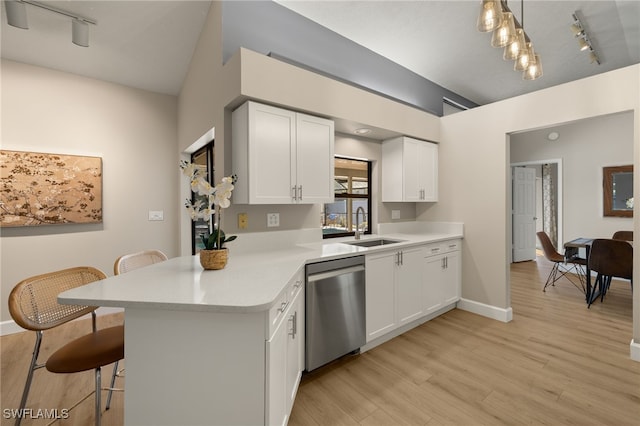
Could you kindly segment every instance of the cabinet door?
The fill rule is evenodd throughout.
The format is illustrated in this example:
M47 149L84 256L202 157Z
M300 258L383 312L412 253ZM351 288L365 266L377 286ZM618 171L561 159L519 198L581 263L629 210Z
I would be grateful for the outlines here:
M420 188L420 201L429 202L437 201L438 197L438 145L433 143L421 142L418 147L418 152L417 157L419 158L418 173L418 185Z
M445 258L445 264L442 294L443 292L443 304L446 305L456 302L460 299L460 286L461 282L460 271L461 267L460 258L460 252L449 252Z
M397 266L396 276L397 318L398 325L402 325L418 318L423 315L422 288L422 281L424 252L418 248L399 251L400 261L400 265Z
M292 202L292 189L294 185L292 178L295 174L295 142L296 116L295 112L251 102L249 106L249 136L248 153L249 159L247 172L249 181L249 204L288 204Z
M422 191L423 189L420 180L422 173L420 170L421 164L421 155L423 152L421 146L424 142L408 138L404 138L403 151L403 183L404 201L422 201Z
M422 297L424 310L425 314L433 312L443 306L444 295L443 294L443 289L446 283L444 271L445 263L445 255L434 255L426 258L424 264L423 287Z
M266 407L265 420L267 425L285 425L288 417L286 387L287 355L287 320L281 321L271 339L266 342L266 363L267 367L266 388L267 392L266 397Z
M287 315L285 319L287 323L287 346L286 369L286 413L288 417L291 412L304 366L304 332L305 328L304 319L304 290L301 290L294 299Z
M295 202L312 204L317 203L333 202L334 198L334 123L330 120L298 113L296 117L296 162L295 167L297 198Z
M396 252L366 256L366 270L365 274L366 282L366 324L367 342L371 341L381 336L395 328L395 292L394 287L396 263Z

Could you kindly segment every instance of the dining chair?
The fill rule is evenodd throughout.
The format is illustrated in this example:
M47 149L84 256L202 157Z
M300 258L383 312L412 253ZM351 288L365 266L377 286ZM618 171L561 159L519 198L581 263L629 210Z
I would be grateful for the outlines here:
M628 241L633 241L633 231L617 231L613 234L612 239Z
M544 293L549 285L555 286L555 282L564 277L570 282L584 293L586 293L585 283L586 281L584 267L588 263L585 259L574 257L565 260L565 256L559 253L551 241L547 233L542 230L536 234L541 243L545 258L549 261L553 262L553 266L543 288ZM578 277L579 285L574 282L567 274L574 270ZM561 270L560 265L568 266L568 269Z
M628 242L623 240L605 239L595 239L592 244L589 259L589 266L591 270L597 272L596 280L594 284L594 291L597 284L602 303L613 277L630 280L631 288L633 291L633 246ZM589 308L595 298L592 296L588 302Z
M132 270L167 260L168 258L162 251L153 249L154 250L146 250L134 253L123 255L116 259L114 266L114 274L117 275L128 272Z
M24 412L33 377L34 371L43 367L54 373L74 373L93 369L95 373L95 425L101 425L101 368L124 358L124 326L116 326L97 330L95 311L98 307L59 304L56 299L61 292L107 278L103 271L90 267L74 267L30 277L18 283L12 290L8 299L9 312L15 323L27 330L36 331L36 340L20 404L20 414ZM92 318L92 332L69 342L58 349L43 363L37 363L44 332L90 313ZM18 416L15 424L20 425L22 418Z

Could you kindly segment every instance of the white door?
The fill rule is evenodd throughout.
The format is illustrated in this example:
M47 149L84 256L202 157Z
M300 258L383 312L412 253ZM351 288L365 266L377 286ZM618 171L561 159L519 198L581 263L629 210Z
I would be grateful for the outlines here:
M513 167L513 197L512 201L513 221L513 262L527 261L535 259L536 241L536 230L535 183L536 173L534 168L524 167Z

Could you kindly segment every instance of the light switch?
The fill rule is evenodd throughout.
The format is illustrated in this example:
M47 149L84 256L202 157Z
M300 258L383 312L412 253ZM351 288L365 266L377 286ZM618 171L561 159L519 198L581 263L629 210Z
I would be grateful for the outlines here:
M163 211L151 211L151 209L148 213L148 220L151 221L162 221L164 220L163 215Z

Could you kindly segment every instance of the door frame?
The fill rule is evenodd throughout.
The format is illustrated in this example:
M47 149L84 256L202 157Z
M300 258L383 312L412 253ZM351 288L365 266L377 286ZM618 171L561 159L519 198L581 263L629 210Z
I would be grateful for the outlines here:
M563 216L564 218L563 209L563 163L561 158L555 158L557 159L536 160L521 162L510 163L511 173L509 179L512 188L513 184L513 170L515 167L530 166L539 166L545 164L557 164L557 173L558 177L557 182L557 212L558 245L562 244L563 238ZM513 262L513 242L509 255L509 264ZM511 197L511 209L513 212L513 197ZM513 222L513 217L510 221Z

